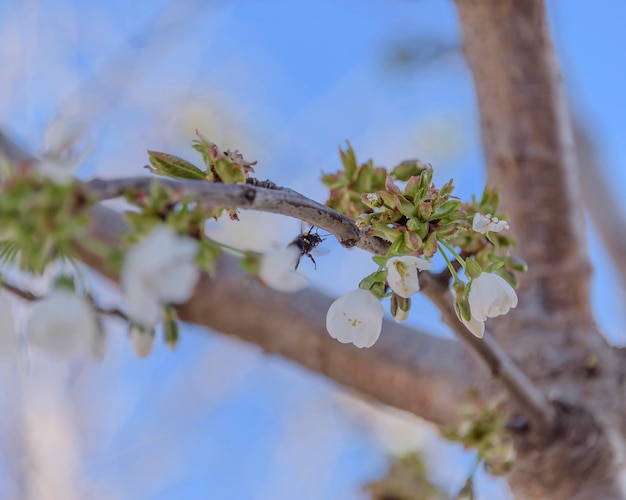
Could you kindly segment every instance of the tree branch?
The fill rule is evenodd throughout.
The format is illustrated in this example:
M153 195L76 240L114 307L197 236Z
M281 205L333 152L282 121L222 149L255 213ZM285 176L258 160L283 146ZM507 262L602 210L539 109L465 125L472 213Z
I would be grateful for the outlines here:
M351 219L290 189L271 189L250 185L230 185L158 178L138 177L108 180L95 179L84 184L86 188L98 201L122 196L129 189L138 192L148 192L153 181L162 183L182 196L191 195L199 202L230 208L247 208L292 216L332 233L344 246L355 246L377 254L385 254L389 244L378 238L363 235ZM526 411L538 430L551 429L554 414L547 400L489 336L484 342L477 339L455 318L448 286L423 272L424 291L442 310L445 321L487 365L494 376L498 377ZM115 245L124 226L120 216L101 207L95 207L92 231L95 238L109 245ZM209 284L200 287L202 294L195 293L190 302L181 308L181 319L213 327L230 334L226 326L213 323L213 313L206 317L206 297L216 293ZM350 384L352 375L345 375L340 362L336 369L325 367L327 361L308 364L309 356L300 361L304 365L326 374L338 381L364 389L358 384ZM250 323L236 321L239 325L237 335L262 345L256 330L260 332L259 315L254 314ZM102 273L107 274L106 263L83 247L80 254L86 263ZM277 293L262 287L263 293L258 293L246 303L246 310L251 309L253 304L262 303L266 295L269 300ZM330 301L327 297L323 307L318 307L311 319L323 324L320 319L325 317ZM328 338L324 330L320 350L331 352L322 358L330 358L333 351L328 351L336 342ZM390 399L377 394L385 402L404 408L401 397ZM300 360L295 351L281 349L275 351L293 359ZM222 295L218 292L215 301L222 312L227 311ZM276 304L268 304L256 311L261 312L277 311ZM244 280L232 264L225 264L232 275ZM442 415L435 413L428 419L434 422L441 422ZM301 320L290 316L289 321L303 328ZM325 300L311 297L306 300L320 305ZM385 337L395 346L394 335L386 332ZM397 364L397 357L390 354L390 367ZM370 361L366 351L357 358ZM271 328L276 336L285 329ZM461 384L463 393L467 395L467 385ZM241 318L242 314L234 312L232 318ZM382 373L387 373L390 368L381 366ZM414 346L419 352L424 352L423 346ZM400 327L387 325L391 332ZM351 348L344 346L336 346L344 351ZM339 356L343 363L346 354ZM217 291L222 287L213 285ZM383 363L385 358L381 357L379 363ZM241 289L235 295L244 293ZM18 158L22 152L18 149Z
M607 178L603 170L595 144L585 123L580 119L574 119L573 123L577 157L578 174L585 206L612 260L623 288L626 290L626 267L624 263L626 259L626 219L618 203L614 194L609 187Z
M86 184L87 189L98 199L107 199L119 196L130 189L139 192L148 192L152 183L157 182L169 187L182 197L189 196L200 202L228 208L247 208L293 216L325 230L336 236L344 245L358 247L380 255L386 252L389 244L375 237L365 236L356 226L353 220L290 189L270 189L248 185L232 185L194 181L183 181L160 178L126 178L107 180L95 180ZM554 422L554 413L547 399L512 361L488 333L482 340L474 337L459 321L454 311L447 281L442 281L427 273L421 273L423 285L422 290L441 310L444 320L487 365L493 374L501 379L514 398L522 405L535 429L541 432L549 432Z
M317 291L305 290L295 294L284 294L265 287L244 272L233 257L225 255L220 258L215 276L203 276L190 301L177 309L181 320L205 326L255 344L268 353L279 354L377 400L408 411L437 424L454 424L464 402L470 402L469 392L474 387L482 394L492 394L497 388L488 373L456 342L438 338L386 321L383 326L384 334L372 349L360 349L340 344L326 333L324 317L333 299ZM91 236L104 243L117 245L126 225L119 214L98 205L94 209ZM80 257L86 264L113 280L118 279L97 256L84 249Z

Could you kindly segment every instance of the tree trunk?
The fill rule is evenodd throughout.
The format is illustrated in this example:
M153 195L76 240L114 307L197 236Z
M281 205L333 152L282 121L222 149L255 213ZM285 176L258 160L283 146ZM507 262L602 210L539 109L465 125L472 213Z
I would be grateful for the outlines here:
M511 227L519 243L518 252L529 263L529 271L522 281L519 306L514 312L493 322L494 335L510 355L552 400L557 413L557 428L548 435L531 432L518 438L518 459L508 479L516 498L625 498L623 372L619 362L620 355L605 342L593 320L589 297L590 265L586 251L583 211L578 190L571 127L543 5L540 0L456 0L464 36L464 48L476 86L489 184L500 189L504 208L510 215Z

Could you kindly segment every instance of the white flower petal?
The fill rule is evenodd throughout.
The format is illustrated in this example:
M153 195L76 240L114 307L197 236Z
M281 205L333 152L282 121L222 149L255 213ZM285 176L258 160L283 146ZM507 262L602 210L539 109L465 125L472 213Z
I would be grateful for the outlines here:
M60 359L68 359L75 356L93 352L95 344L100 334L93 308L85 298L65 290L56 290L33 306L26 325L26 332L29 342Z
M86 124L80 121L63 117L58 117L49 124L44 134L44 152L57 152L71 148L74 144L84 136L87 130Z
M81 141L87 130L86 125L78 121L65 118L58 118L51 123L46 131L44 138L44 147L36 167L40 175L58 184L64 184L72 181L77 167L86 160L93 150L93 143Z
M4 293L0 293L0 359L12 359L17 353L18 347L15 323L15 319L11 302Z
M155 339L155 334L153 330L147 331L134 326L129 330L129 340L135 354L140 358L146 358L153 350Z
M381 333L384 310L378 299L367 290L356 289L335 300L328 310L326 322L327 330L332 337L343 343L352 343L358 348L370 347L376 342Z
M413 256L401 256L388 259L387 264L387 281L391 289L398 295L404 298L408 298L418 291L420 288L418 276L418 270L426 270L435 268L433 264L423 259Z
M396 323L401 323L405 321L409 316L409 311L406 311L398 307L395 314L393 316L394 321L398 322Z
M484 321L481 321L472 316L469 321L467 321L461 317L458 307L457 303L455 301L454 307L456 314L459 320L472 334L478 338L482 338L484 335L485 325Z
M199 278L199 274L197 266L194 262L181 262L181 263L168 269L154 282L158 284L158 289L162 291L160 295L164 302L173 303L182 303L187 301L192 295Z
M507 221L501 220L489 214L484 215L480 213L475 213L473 219L472 226L473 230L482 234L485 234L490 231L493 232L499 232L505 229L509 229L509 225Z
M514 289L501 277L493 273L482 273L472 281L468 299L472 317L480 321L484 321L489 317L496 317L507 313L512 308L516 308L518 301L517 296Z
M188 237L180 237L169 226L161 225L154 228L150 234L141 242L127 251L121 275L121 286L129 317L134 321L148 328L154 327L160 320L162 303L182 303L190 298L200 276L200 272L195 261L195 256L198 250L198 242Z
M282 292L294 292L305 288L308 284L308 278L303 274L294 269L301 255L299 249L294 246L289 246L285 248L272 249L264 253L261 259L260 267L258 277L268 286Z
M64 184L73 181L76 165L54 159L44 158L37 163L37 170L41 176L58 184Z
M485 325L484 321L480 321L476 318L472 317L469 322L461 318L460 319L464 326L475 336L479 338L483 337L485 329Z

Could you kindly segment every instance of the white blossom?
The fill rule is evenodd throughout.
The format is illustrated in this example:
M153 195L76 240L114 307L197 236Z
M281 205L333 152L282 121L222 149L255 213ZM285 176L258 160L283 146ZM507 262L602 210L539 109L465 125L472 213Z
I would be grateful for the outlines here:
M282 292L295 292L304 288L308 285L308 278L303 274L296 270L295 268L301 256L300 250L294 246L289 246L285 248L277 248L269 250L262 255L258 277L268 286Z
M516 308L518 301L517 296L513 287L501 277L494 273L481 273L478 277L472 280L468 298L472 318L480 321L484 321L489 317L496 317L507 313L512 308Z
M0 293L0 359L12 359L16 353L18 348L15 321L12 305L5 293Z
M472 226L473 230L480 233L485 234L490 231L493 232L499 232L505 229L509 229L509 225L507 221L501 220L497 217L493 216L489 214L484 215L478 212L474 214Z
M92 353L98 341L100 334L99 328L93 307L85 298L67 290L54 290L51 294L36 303L32 308L26 324L26 334L30 343L46 351L59 359L69 359L76 356Z
M59 184L69 183L73 180L76 168L91 154L93 147L89 142L80 142L83 138L87 129L84 123L74 120L63 118L58 118L52 122L47 129L44 138L44 146L36 168L40 175Z
M418 270L427 270L435 268L433 264L424 259L413 256L401 256L388 259L387 264L387 282L394 293L403 298L408 298L418 291L420 288L418 276Z
M190 298L201 273L195 260L198 249L198 242L192 238L180 236L167 226L159 225L141 242L128 250L122 267L121 278L122 293L130 320L148 328L154 327L160 319L163 303L182 303Z
M376 342L381 333L384 310L379 300L368 290L356 289L335 300L328 310L326 321L326 329L332 337L343 343L352 343L358 348L370 347Z
M128 336L132 349L139 358L146 358L153 350L155 339L155 334L154 330L145 330L136 326L131 326Z

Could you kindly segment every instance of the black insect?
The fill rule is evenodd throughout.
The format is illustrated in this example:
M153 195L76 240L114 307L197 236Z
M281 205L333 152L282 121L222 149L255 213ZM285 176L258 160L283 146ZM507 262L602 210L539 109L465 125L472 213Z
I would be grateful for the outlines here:
M295 269L297 269L299 265L301 256L306 256L310 258L316 269L316 262L312 254L313 253L320 254L325 253L320 250L316 250L316 247L322 243L327 238L319 235L317 232L312 232L315 226L313 226L307 231L303 231L292 241L288 245L288 247L292 246L296 247L300 251L300 255L296 264Z

